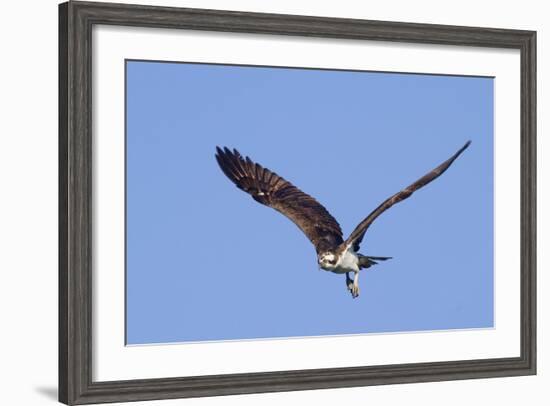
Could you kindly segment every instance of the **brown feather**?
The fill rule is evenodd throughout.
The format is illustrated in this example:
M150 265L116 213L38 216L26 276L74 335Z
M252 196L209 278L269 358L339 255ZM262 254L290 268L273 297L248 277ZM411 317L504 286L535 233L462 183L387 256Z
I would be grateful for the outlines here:
M471 141L468 141L465 145L456 152L453 156L409 186L387 199L366 217L354 230L345 242L341 248L348 246L349 244L353 244L353 248L357 252L359 249L360 244L367 230L377 217L395 204L408 198L417 190L421 188L437 178L446 171L464 150L470 145Z
M314 245L318 253L334 249L343 242L342 232L338 223L323 206L312 197L301 190L275 173L252 161L249 157L243 158L237 150L231 151L227 148L222 149L217 147L216 159L222 171L237 187L251 195L255 200L280 212L296 224L304 233Z

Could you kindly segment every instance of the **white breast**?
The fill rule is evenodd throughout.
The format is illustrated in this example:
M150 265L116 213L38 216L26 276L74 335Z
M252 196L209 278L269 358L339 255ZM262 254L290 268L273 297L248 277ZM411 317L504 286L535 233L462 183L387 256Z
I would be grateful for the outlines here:
M341 273L348 272L355 272L359 271L359 261L358 257L354 251L350 249L348 249L340 256L335 272Z

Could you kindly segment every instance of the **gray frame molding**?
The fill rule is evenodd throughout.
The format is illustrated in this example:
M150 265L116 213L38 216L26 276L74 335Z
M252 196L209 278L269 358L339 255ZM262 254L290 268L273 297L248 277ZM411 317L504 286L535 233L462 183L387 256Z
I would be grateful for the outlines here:
M80 2L71 2L59 5L59 401L68 404L81 404L299 390L524 375L536 374L536 67L536 32L529 31L420 24L225 11ZM237 374L210 376L100 382L92 381L92 349L91 300L92 296L91 195L92 158L91 137L91 33L93 24L203 30L404 42L519 49L521 54L521 321L521 356L516 358L486 359L444 362Z

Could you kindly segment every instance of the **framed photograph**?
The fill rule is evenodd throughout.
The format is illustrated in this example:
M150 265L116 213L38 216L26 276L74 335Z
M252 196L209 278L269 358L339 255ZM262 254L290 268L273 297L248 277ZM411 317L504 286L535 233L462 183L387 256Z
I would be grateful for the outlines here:
M60 253L59 400L67 404L117 402L536 374L535 287L536 207L535 32L512 30L70 1L59 7L59 222Z

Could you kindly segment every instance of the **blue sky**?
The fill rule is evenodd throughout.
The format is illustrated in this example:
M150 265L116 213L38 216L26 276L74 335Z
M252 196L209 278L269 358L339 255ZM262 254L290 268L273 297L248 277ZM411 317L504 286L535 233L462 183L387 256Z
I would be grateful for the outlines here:
M127 343L132 344L344 334L493 327L493 78L488 78L128 61L127 77ZM362 272L360 280L361 294L355 301L346 290L343 276L318 270L314 248L296 226L280 214L257 203L234 186L219 169L214 158L216 145L233 147L282 176L319 200L337 218L346 236L378 204L449 157L470 138L473 144L443 176L379 217L364 238L361 253L394 258Z

